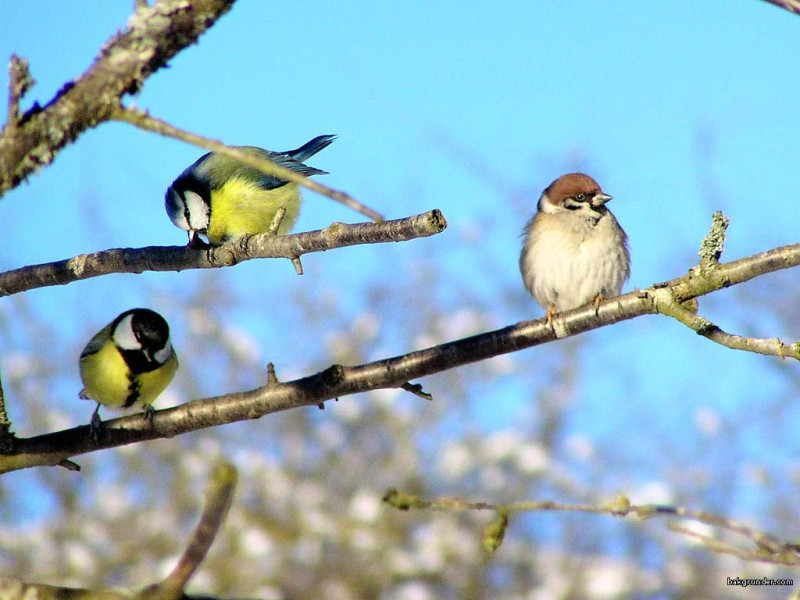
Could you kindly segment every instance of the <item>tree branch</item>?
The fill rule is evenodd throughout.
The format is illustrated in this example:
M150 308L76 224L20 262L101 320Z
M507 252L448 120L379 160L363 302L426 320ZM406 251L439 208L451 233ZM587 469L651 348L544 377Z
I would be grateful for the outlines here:
M786 10L795 14L800 14L800 1L796 0L763 0L765 1Z
M167 64L172 57L185 47L192 44L232 6L233 0L160 0L152 6L139 4L135 13L129 20L127 29L111 38L103 47L91 67L77 79L66 84L43 108L37 103L21 117L18 113L19 99L32 83L25 60L12 57L8 119L0 135L0 197L43 165L50 164L58 152L73 141L86 130L110 119L124 96L138 92L147 77Z
M698 315L698 304L695 298L688 301L679 301L670 287L663 287L653 291L652 299L658 312L676 319L700 335L729 348L785 358L787 355L800 360L800 343L785 344L779 339L767 339L750 338L727 333L707 319ZM719 267L719 260L722 254L726 237L725 232L729 223L729 219L718 210L712 216L712 224L708 234L703 239L699 253L700 264L689 272L694 273L704 279L714 278Z
M634 506L626 496L620 495L610 501L600 504L570 504L547 501L534 501L499 504L484 502L468 502L457 498L445 497L430 501L392 488L387 491L383 499L384 503L397 509L406 511L411 509L443 511L466 510L487 510L496 512L498 518L487 526L484 532L484 545L492 552L499 547L509 523L508 517L510 513L553 511L604 514L619 517L633 516L643 520L658 516L676 517L709 525L743 537L752 542L755 548L744 548L727 543L716 537L705 535L673 523L668 524L669 528L698 540L711 550L719 553L730 554L746 560L792 565L800 565L800 546L794 542L782 541L770 534L734 520L703 511L699 511L677 506L648 504Z
M228 146L219 141L182 130L162 120L152 117L145 111L119 106L112 114L113 118L136 126L142 129L187 142L205 149L228 156L271 175L290 181L334 200L362 214L375 221L382 221L384 216L345 193L328 187L267 159L246 153L239 149Z
M104 448L110 448L157 438L166 438L196 430L247 419L255 419L271 413L304 406L316 406L323 402L350 394L385 388L405 387L412 380L477 361L539 345L557 339L554 329L541 320L529 321L395 357L357 366L334 365L319 373L282 384L272 377L265 386L253 390L192 401L180 406L156 412L152 423L139 414L106 421L99 437L95 442L89 434L89 426L84 426L31 438L17 440L11 452L0 456L0 473L33 466L56 465L70 457ZM660 290L667 288L679 303L752 279L760 275L800 264L800 244L778 248L717 266L711 271L692 270L685 276L603 301L597 308L592 304L561 313L554 318L554 325L566 335L573 335L643 315L659 313Z
M800 360L800 342L785 344L779 338L769 339L763 339L747 337L727 333L706 318L699 316L693 311L689 310L676 300L671 288L655 289L652 299L659 313L672 317L696 332L712 341L729 348L767 355L777 356L781 358L791 357Z
M439 233L448 226L444 215L437 209L417 215L395 220L354 224L333 223L325 229L277 237L269 232L253 236L246 236L217 247L199 249L182 246L154 246L142 248L113 249L90 254L85 254L57 262L34 265L0 273L0 297L47 286L62 285L85 279L113 273L140 273L146 271L180 271L189 269L230 267L240 262L257 258L286 258L294 261L304 254L363 244L406 241Z

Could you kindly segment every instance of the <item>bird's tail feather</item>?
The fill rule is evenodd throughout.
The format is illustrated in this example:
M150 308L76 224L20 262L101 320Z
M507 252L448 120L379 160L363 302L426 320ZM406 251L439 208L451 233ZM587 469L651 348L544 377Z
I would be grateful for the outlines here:
M321 135L314 138L305 144L298 148L284 153L290 156L297 161L302 162L319 152L331 144L336 139L336 135Z

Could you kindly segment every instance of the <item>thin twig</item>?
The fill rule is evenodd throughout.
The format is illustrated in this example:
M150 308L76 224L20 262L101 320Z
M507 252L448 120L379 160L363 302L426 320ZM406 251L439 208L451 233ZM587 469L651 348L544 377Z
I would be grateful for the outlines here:
M271 223L267 232L271 235L277 235L280 225L284 218L286 213L286 209L284 206L280 206L277 210L275 215Z
M635 517L641 519L656 517L674 517L710 525L743 537L752 542L755 548L747 549L729 544L717 537L701 534L673 523L667 524L671 529L697 539L712 551L735 555L750 560L789 565L800 565L800 547L795 542L783 541L773 535L740 522L704 511L697 511L678 506L648 504L635 506L624 494L601 504L572 504L548 501L528 501L499 504L484 502L469 502L458 498L444 497L433 500L426 500L414 495L390 488L383 497L384 503L400 510L426 510L443 511L466 510L492 511L498 514L499 519L484 532L484 544L492 551L498 547L508 523L508 513L552 511L603 514L619 517Z
M267 380L266 385L269 387L273 387L280 383L277 377L275 367L273 362L269 362L267 366Z
M402 389L425 400L432 401L433 399L432 394L425 392L423 386L420 384L413 384L409 382L405 382L399 387Z
M131 124L145 130L153 132L189 143L211 151L226 155L266 173L297 184L334 200L362 214L375 221L383 221L383 215L368 207L344 192L332 189L287 168L281 166L267 159L246 153L239 149L225 145L220 141L198 135L178 128L163 120L150 116L146 111L137 109L119 106L113 111L112 118Z
M304 272L303 269L302 263L299 256L291 257L291 261L295 269L296 274L299 275L303 275Z
M706 338L728 348L784 358L791 357L800 360L800 342L786 344L777 338L767 339L748 337L727 333L706 318L699 316L694 312L687 309L677 301L671 288L653 290L653 301L659 313L672 317Z
M703 239L699 253L700 259L700 269L707 269L712 268L718 264L723 251L726 238L726 231L729 224L729 219L721 211L715 211L712 216L712 225L708 233Z
M7 127L12 129L17 127L20 117L19 108L21 99L35 83L30 73L28 60L12 54L9 65L9 91L8 104Z

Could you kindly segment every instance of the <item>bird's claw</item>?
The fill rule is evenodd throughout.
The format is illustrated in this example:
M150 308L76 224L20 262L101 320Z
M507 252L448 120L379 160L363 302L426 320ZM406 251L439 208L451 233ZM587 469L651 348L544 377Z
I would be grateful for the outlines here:
M545 317L545 321L548 326L555 332L555 328L553 322L554 317L558 314L555 307L555 304L550 304L546 312Z
M98 441L101 430L102 432L103 426L102 421L99 415L100 404L98 404L96 408L92 415L90 422L90 436L93 441L96 442Z
M154 420L155 410L152 405L147 405L144 409L143 416L149 423L150 428L154 427Z
M601 303L606 299L604 295L600 293L596 295L592 302L593 307L594 305L595 312L595 316L599 316L599 308Z

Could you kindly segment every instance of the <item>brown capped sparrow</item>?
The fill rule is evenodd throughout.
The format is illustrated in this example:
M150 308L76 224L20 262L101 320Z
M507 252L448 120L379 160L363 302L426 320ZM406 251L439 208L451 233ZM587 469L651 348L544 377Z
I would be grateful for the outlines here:
M523 230L524 241L520 259L520 269L525 286L538 303L547 310L547 320L552 326L552 318L558 312L571 309L593 301L597 304L604 298L619 295L623 284L629 277L630 261L626 234L605 204L611 199L590 176L580 173L569 173L557 179L546 188L539 199L537 212Z

